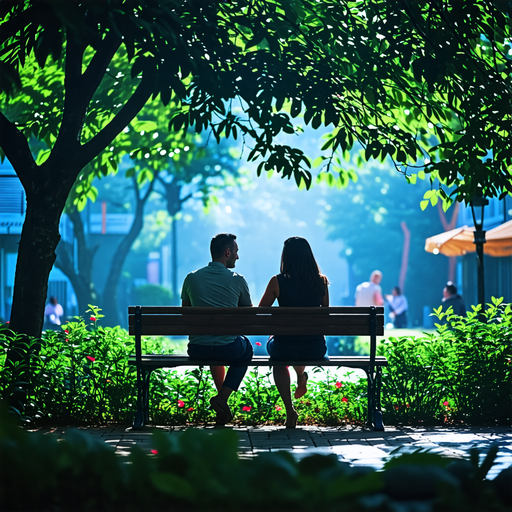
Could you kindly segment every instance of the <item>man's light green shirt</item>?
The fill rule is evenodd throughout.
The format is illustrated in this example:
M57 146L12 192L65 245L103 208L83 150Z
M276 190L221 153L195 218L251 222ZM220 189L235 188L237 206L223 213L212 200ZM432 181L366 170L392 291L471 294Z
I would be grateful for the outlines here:
M243 276L229 270L220 262L210 262L208 266L189 273L184 280L181 296L182 300L190 302L193 307L235 307L252 306L248 284ZM236 335L223 336L189 335L190 343L208 345L212 344L219 345L232 343L236 340Z

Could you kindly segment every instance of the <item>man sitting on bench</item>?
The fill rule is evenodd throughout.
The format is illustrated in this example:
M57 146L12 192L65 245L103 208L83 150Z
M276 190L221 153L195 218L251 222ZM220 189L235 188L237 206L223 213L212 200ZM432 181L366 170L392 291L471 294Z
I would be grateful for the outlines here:
M201 307L248 307L252 305L248 284L243 276L227 269L234 268L238 255L238 247L235 234L220 233L213 238L210 245L212 260L207 266L187 274L183 285L181 297L183 306ZM226 336L189 335L188 353L190 357L195 359L227 361L238 364L229 367L226 375L224 366L210 366L211 371L218 393L209 401L216 414L216 424L223 425L232 420L233 416L227 402L232 392L237 390L247 371L247 365L241 367L239 364L251 361L253 354L253 349L249 340L244 336L224 335Z

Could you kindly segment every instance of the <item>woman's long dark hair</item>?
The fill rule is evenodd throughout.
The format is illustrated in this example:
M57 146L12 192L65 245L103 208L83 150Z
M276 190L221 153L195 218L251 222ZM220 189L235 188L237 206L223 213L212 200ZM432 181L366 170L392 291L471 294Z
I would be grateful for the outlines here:
M322 275L315 259L311 248L307 240L301 237L292 237L287 239L284 243L281 260L281 274L296 279L300 279L304 284L305 288L309 289L317 293L321 296L325 295L328 280L326 276Z

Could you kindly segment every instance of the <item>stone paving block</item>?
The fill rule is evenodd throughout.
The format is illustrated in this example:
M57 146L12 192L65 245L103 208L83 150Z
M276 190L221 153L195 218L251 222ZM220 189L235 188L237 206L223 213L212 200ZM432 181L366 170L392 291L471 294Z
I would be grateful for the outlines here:
M387 453L381 449L369 446L366 447L362 446L358 446L348 445L346 446L332 447L337 449L335 451L338 455L342 455L345 459L353 461L353 460L368 459L381 459L387 455Z

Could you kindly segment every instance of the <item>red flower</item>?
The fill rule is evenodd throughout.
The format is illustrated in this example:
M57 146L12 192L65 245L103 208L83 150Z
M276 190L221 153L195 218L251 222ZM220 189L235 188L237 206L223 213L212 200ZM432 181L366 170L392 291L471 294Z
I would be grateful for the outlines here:
M275 408L276 411L280 411L283 409L281 407L276 405Z
M152 449L151 452L152 454L156 455L158 454L158 450L154 449Z
M181 408L185 407L185 405L184 401L180 400L178 400L178 407Z
M342 402L348 402L348 398L347 397L343 397L342 400Z
M67 334L69 334L69 330L67 329L63 331Z
M335 387L339 389L340 388L342 387L342 383L338 381L337 383L336 381Z
M86 356L86 357L89 361L94 362L95 360L95 358L91 356Z
M449 406L449 402L448 401L444 401L443 404L443 406Z
M90 319L90 320L95 322L96 321L96 317L95 316L91 316Z
M194 408L192 407L190 407L186 410L189 412L195 411L194 410Z
M262 344L259 342L255 342L256 347L257 346L261 346Z
M69 339L67 338L64 340L67 342L69 342Z
M251 411L252 407L253 406L243 406L242 410L247 412Z

